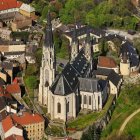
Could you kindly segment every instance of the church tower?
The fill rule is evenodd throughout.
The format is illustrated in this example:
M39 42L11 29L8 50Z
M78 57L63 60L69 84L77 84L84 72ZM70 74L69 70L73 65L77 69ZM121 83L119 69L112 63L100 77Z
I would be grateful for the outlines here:
M84 50L85 52L85 56L90 63L92 59L92 48L91 50L92 46L91 44L90 33L88 29L87 30L87 34L85 42L85 46Z
M46 105L47 105L48 101L47 103L48 97L49 87L50 87L55 78L56 63L55 58L55 53L53 39L52 25L51 22L50 12L48 12L47 19L47 25L45 35L45 39L43 48L42 65L40 69L40 77L39 92L38 99L41 104Z
M73 61L75 59L79 52L79 43L77 37L76 28L75 26L73 33L73 35L71 45L71 61Z
M120 67L120 73L124 76L129 76L130 74L130 64L129 53L128 52L124 52L121 56Z

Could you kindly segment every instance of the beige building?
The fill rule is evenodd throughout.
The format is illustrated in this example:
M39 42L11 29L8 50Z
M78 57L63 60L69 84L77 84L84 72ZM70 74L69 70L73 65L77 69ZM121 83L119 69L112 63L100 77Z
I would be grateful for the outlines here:
M22 126L26 131L27 137L26 139L37 140L41 140L43 138L45 126L45 122L44 118L40 115L36 113L22 112L18 113L20 114L14 114L12 115L12 119L18 124Z
M35 15L35 9L29 5L24 3L23 3L19 9L19 12L23 15L27 17L34 17Z

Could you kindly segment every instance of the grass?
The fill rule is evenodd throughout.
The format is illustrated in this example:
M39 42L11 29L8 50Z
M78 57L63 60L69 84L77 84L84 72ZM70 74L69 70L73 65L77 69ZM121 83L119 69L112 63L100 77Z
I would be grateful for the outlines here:
M102 118L110 106L114 97L114 95L110 95L108 100L102 111L98 112L94 112L84 115L80 115L74 120L68 122L67 126L68 130L70 128L78 130L82 130L88 126L92 124L98 119Z
M117 101L116 107L114 111L110 122L107 126L106 128L102 133L101 139L105 140L106 139L114 137L118 134L118 131L120 128L125 119L133 112L134 112L134 110L138 109L140 105L140 99L139 101L140 95L140 87L135 85L127 85L121 92L119 97Z
M45 131L45 132L47 135L60 136L58 137L64 136L64 131L62 127L51 125L50 127L49 125Z
M131 135L135 137L135 139L139 140L140 138L140 113L137 114L137 115L132 118L126 126L124 133L127 135Z

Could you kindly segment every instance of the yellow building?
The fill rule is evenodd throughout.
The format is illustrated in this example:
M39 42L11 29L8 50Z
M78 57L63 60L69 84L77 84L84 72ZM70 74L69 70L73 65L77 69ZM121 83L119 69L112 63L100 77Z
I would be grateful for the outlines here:
M45 125L45 121L43 117L40 115L36 113L22 112L19 113L21 114L13 114L12 117L14 121L18 124L19 124L26 130L27 138L27 139L36 140L41 140L43 136L44 132Z

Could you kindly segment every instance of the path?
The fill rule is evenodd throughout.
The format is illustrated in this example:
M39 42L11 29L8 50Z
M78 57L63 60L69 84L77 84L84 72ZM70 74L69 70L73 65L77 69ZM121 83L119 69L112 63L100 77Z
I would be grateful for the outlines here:
M122 124L119 131L119 135L121 135L127 124L134 116L140 112L140 108L135 111L125 119L124 123Z

